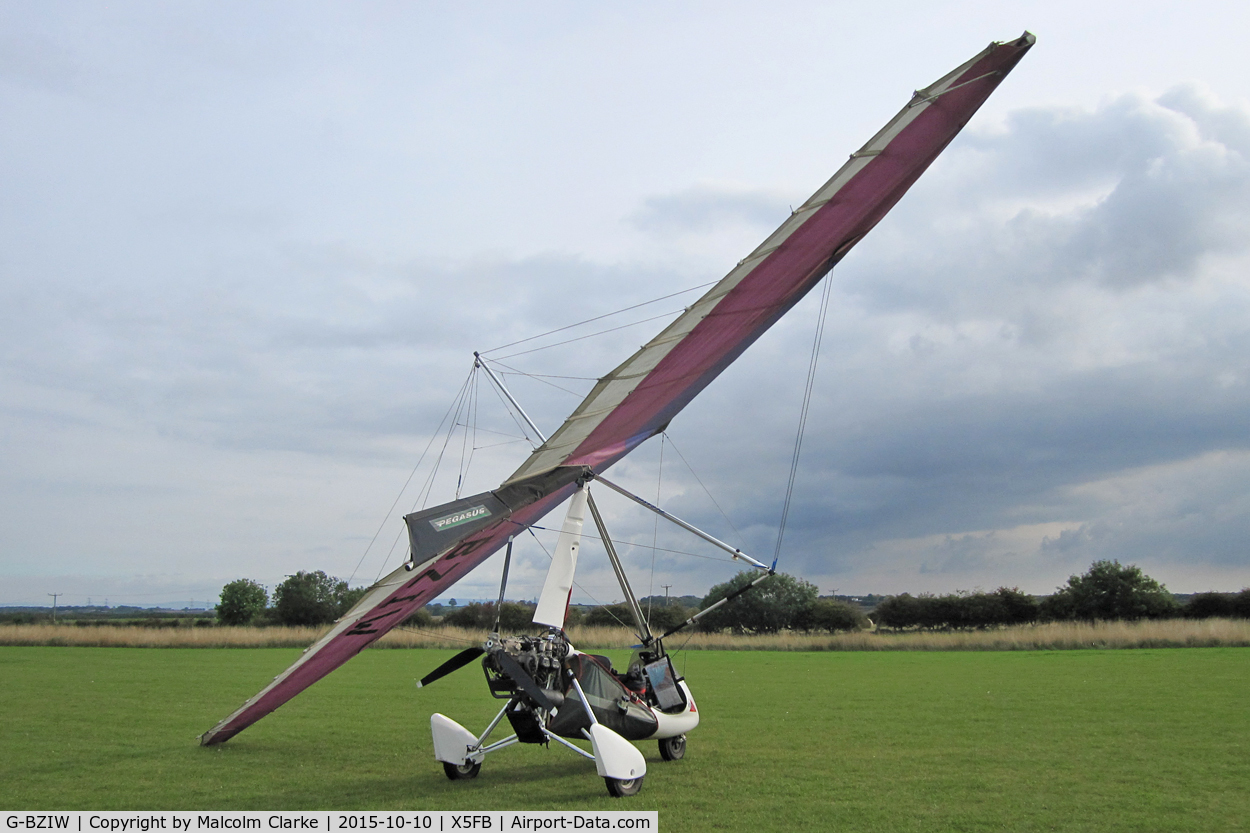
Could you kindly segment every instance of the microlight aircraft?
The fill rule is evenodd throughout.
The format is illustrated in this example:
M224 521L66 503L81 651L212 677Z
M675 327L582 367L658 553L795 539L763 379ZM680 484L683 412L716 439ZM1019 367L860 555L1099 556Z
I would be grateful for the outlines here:
M453 780L477 776L485 755L516 743L559 743L592 760L612 796L636 794L646 773L646 760L631 741L656 739L663 760L679 759L700 716L689 686L675 672L661 636L651 635L590 493L590 484L601 484L662 515L759 570L759 577L739 593L766 580L775 568L758 561L612 483L603 473L642 443L665 429L673 418L751 344L793 307L880 221L956 135L1035 42L1028 31L1012 42L995 43L921 91L759 246L653 339L600 380L573 413L497 489L405 516L410 545L410 560L378 582L292 665L238 709L200 737L204 746L225 742L338 667L443 592L494 553L536 522L572 497L534 618L540 635L500 637L498 623L483 646L462 651L420 682L426 685L482 657L490 691L506 704L480 736L440 714L430 718L436 758ZM606 659L576 651L563 631L586 509L591 514L630 606L642 642L629 668L618 674ZM506 717L514 734L490 745L486 740ZM477 360L503 392L507 390L479 356ZM502 603L510 557L506 557L500 599ZM590 740L591 752L572 743L572 739Z

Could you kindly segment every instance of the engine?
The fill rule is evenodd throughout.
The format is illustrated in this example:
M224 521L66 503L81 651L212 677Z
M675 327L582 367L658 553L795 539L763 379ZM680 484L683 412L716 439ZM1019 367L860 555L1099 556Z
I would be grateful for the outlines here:
M563 689L562 674L563 663L569 652L569 644L563 633L553 631L543 636L511 636L500 638L495 642L494 647L501 650L514 660L544 690L558 692ZM500 666L493 651L488 651L483 663L492 692L498 699L506 699L516 693L516 685Z

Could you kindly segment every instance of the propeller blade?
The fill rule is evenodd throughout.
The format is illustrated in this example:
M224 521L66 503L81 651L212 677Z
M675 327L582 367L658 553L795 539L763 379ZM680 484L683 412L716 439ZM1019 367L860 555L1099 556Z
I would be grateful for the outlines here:
M484 649L480 647L473 647L460 652L421 679L417 684L417 688L423 687L463 667L485 653Z
M555 708L544 691L530 675L510 656L503 650L493 651L492 656L502 670L536 703L543 708L548 710Z

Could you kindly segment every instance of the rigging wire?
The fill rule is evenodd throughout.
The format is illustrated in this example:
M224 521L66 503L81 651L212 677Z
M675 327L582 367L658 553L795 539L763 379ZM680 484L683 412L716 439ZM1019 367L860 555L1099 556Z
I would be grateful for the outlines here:
M664 318L686 312L686 307L646 318L623 325L602 330L540 347L530 349L507 354L499 359L508 359L584 340Z
M436 477L447 449L455 433L455 429L459 423L472 387L476 380L477 368L476 364L470 371L448 413L455 411L454 415L445 435L437 456L434 461L430 472L418 492L409 511L416 511L418 503L423 507L429 498ZM380 580L396 549L404 531L402 525L395 537L374 581ZM431 438L431 443L438 437L437 433Z
M481 645L481 640L455 636L447 634L445 630L434 631L426 629L401 625L395 626L394 630L404 632L426 635L450 641L465 643L475 645Z
M814 336L797 431L781 518L779 526L774 554L774 566L780 556L794 489L805 430L810 408L812 394L831 292L832 281L826 278L823 285L816 330Z
M477 375L475 366L473 375L475 381L465 415L464 434L462 439L460 463L455 494L455 500L460 498L465 477L471 464L475 449L478 393L480 385L480 379Z
M670 435L662 431L664 437L689 471L738 538L741 545L745 546L746 542L744 537L718 502L673 441Z
M626 312L713 285L717 281L711 281L647 301L587 319L573 324L567 325L533 336L522 339L481 352L483 355L535 340L550 335L561 332Z
M514 375L529 378L546 385L579 398L585 395L546 380L554 378L588 381L599 381L588 377L553 376L528 373L493 359L491 364L507 369L500 373L504 375Z
M349 585L354 578L403 496L415 475L452 412L468 384L472 374L461 385L461 389L444 414L435 432L431 434L430 440L417 461L378 528L375 532L348 580Z
M733 558L704 555L689 551L665 548L624 540L612 539L618 547L628 547L691 557L731 564L736 563ZM528 527L542 531L559 532L560 530L535 524ZM582 532L583 539L602 541L603 539L590 533Z

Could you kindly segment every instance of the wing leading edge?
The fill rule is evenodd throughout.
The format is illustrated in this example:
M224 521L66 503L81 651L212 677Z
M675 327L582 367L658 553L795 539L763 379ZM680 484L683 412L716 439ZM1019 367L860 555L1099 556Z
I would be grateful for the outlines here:
M906 106L753 252L651 341L601 380L565 422L499 489L406 516L414 560L376 583L362 600L282 674L200 738L204 746L224 742L325 676L471 571L506 543L508 537L532 525L571 494L580 478L602 472L658 431L801 298L890 210L954 137L1036 41L1028 32L1013 42L993 44L925 89L916 92Z

